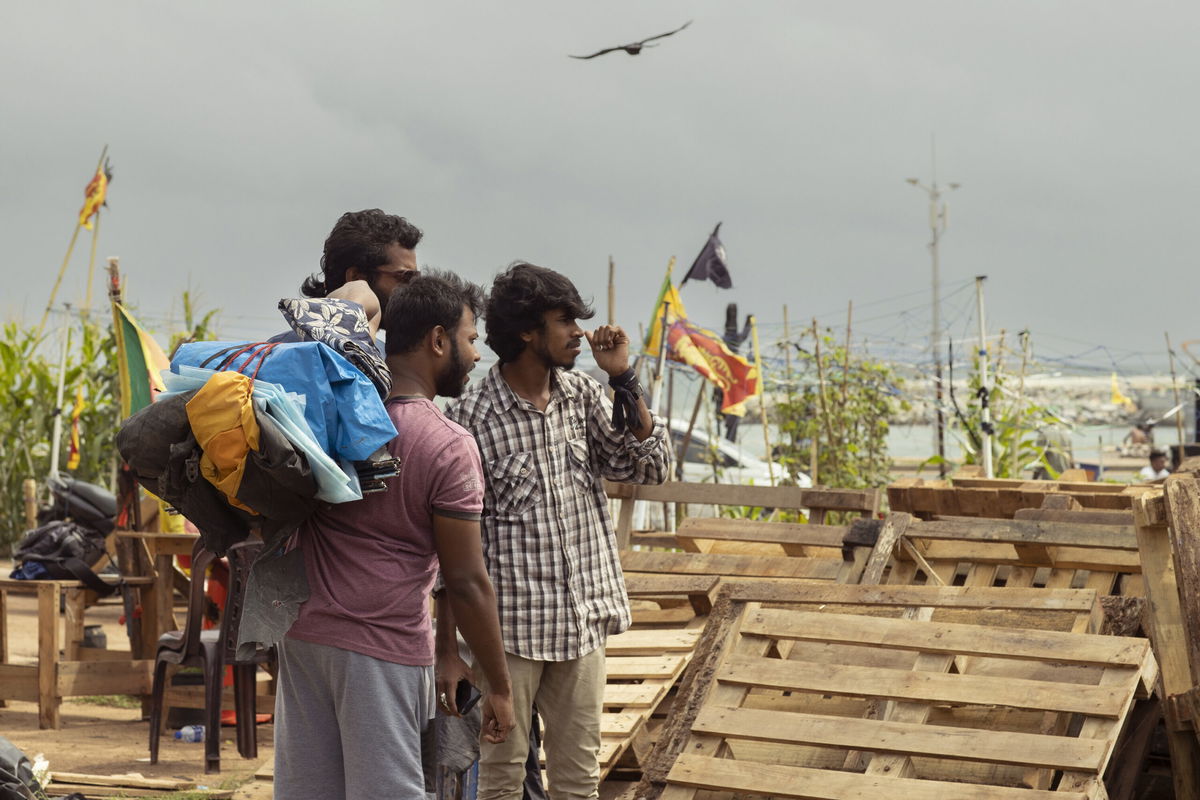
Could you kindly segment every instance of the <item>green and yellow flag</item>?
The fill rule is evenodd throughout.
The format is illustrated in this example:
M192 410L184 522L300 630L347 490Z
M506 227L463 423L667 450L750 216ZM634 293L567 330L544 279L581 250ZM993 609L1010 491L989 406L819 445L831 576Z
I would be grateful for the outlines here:
M157 393L166 390L159 373L169 367L169 361L161 348L149 334L145 332L126 308L121 303L113 302L115 336L117 345L122 420L150 404Z

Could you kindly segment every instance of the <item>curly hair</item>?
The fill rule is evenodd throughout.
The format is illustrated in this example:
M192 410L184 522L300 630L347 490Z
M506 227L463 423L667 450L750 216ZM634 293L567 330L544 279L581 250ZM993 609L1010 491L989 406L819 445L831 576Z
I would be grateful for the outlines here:
M325 242L321 265L321 273L312 275L303 282L300 292L307 297L324 297L346 283L346 271L357 266L360 270L373 271L387 262L386 248L394 243L407 250L414 250L423 236L422 231L402 217L385 213L378 208L353 212L347 212L340 217Z
M452 336L462 320L464 305L477 317L481 314L485 301L483 290L476 284L466 281L452 272L436 270L426 270L406 284L397 288L388 300L384 314L383 326L387 331L385 355L403 354L414 350L430 330L440 325Z
M544 327L544 312L562 309L575 319L589 319L595 314L589 304L584 302L573 283L560 273L528 263L519 261L513 263L493 281L486 309L486 342L503 364L514 361L526 347L521 334Z

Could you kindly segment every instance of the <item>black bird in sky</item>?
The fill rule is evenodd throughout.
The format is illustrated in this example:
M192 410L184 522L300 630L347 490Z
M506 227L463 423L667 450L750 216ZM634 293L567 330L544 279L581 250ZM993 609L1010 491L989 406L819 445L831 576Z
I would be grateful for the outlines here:
M683 30L691 24L690 20L680 27L672 31L654 36L632 43L600 50L590 55L582 56L570 55L569 57L582 60L591 59L608 53L622 50L630 55L638 55L644 47L653 47L658 45L651 45L646 43L670 36Z

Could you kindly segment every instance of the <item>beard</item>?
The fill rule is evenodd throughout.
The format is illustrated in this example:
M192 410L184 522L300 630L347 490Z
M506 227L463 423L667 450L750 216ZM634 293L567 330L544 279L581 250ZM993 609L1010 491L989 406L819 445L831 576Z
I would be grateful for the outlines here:
M533 347L533 351L543 365L548 369L559 367L567 369L573 369L576 363L577 355L573 354L564 354L556 358L551 352L544 342L540 342Z
M435 391L437 395L449 398L459 398L465 389L467 376L474 367L474 363L462 357L456 338L450 338L450 361L445 368L437 377L435 383Z

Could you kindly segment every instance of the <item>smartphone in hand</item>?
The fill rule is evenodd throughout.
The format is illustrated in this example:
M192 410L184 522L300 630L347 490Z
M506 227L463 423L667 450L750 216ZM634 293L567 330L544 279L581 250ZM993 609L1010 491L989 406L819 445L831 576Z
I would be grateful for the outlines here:
M455 698L455 702L460 715L465 715L471 711L481 698L481 692L465 678L459 681L456 687Z

